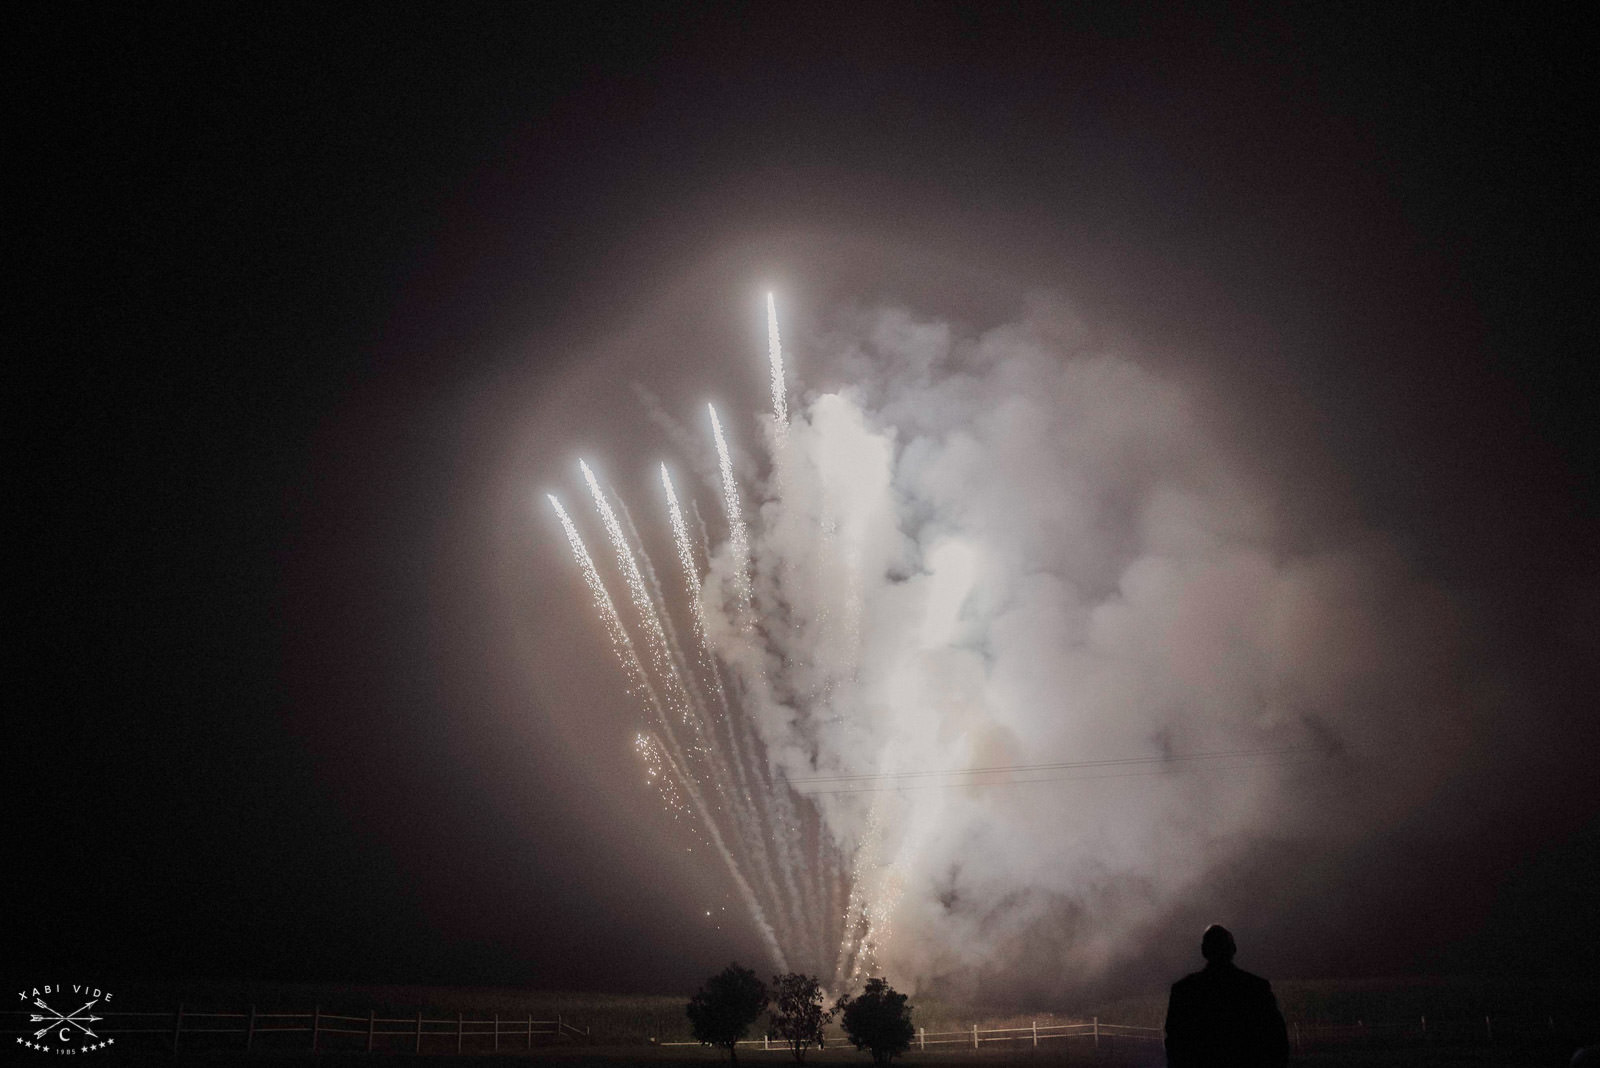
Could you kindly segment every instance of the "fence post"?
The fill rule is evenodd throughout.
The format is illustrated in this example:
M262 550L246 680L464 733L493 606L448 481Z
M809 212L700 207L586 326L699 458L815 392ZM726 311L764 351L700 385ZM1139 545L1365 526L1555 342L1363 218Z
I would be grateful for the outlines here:
M1100 1043L1100 1029L1098 1016L1094 1016L1093 1022L1094 1047L1098 1050Z
M251 1004L247 1029L247 1037L245 1049L247 1053L251 1048L255 1028L256 1012L255 1004Z
M493 1048L498 1053L499 1045L500 1023L497 1011L494 1015L494 1033Z
M1488 1042L1493 1042L1492 1027L1489 1014L1485 1014L1485 1020L1486 1038Z
M975 1022L972 1027L973 1047L976 1050L979 1046L978 1026Z
M1037 1021L1033 1020L1031 1024L1032 1030L1032 1044L1036 1049L1038 1042L1037 1025Z
M366 1052L371 1053L373 1048L375 1024L375 1010L369 1010L369 1027L367 1037Z
M178 1051L183 1013L183 1004L180 1002L177 1007L175 1014L175 1018L172 1047L175 1054Z
M764 1051L770 1051L770 1034L763 1033L763 1047Z
M926 1045L926 1032L925 1027L919 1027L919 1051L925 1051Z
M555 1034L556 1040L558 1044L562 1035L563 1025L563 1019L562 1015L559 1011L556 1015L556 1022L557 1026Z
M1426 1015L1421 1015L1421 1028L1424 1040L1425 1042L1427 1038L1427 1026Z
M420 1010L416 1013L416 1029L415 1052L420 1053L422 1033L422 1014Z
M458 1011L457 1046L457 1053L462 1053L463 1025L463 1014Z
M526 1033L526 1048L531 1050L532 1025L533 1024L531 1011L527 1016Z
M315 1005L314 1007L311 1051L316 1053L320 1031L320 1005Z

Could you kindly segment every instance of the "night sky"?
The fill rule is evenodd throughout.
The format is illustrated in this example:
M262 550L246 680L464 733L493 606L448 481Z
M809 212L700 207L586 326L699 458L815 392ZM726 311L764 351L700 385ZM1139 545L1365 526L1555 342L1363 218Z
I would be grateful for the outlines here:
M1204 16L1119 5L620 6L439 7L40 7L11 24L9 163L27 192L12 201L11 455L13 511L7 969L19 982L214 977L473 983L670 992L759 949L715 867L690 854L629 763L627 709L598 631L549 604L582 597L557 529L531 505L547 489L576 495L568 463L584 448L628 479L662 451L630 383L641 382L669 408L762 394L757 294L776 283L808 323L851 301L992 324L1043 298L1066 303L1204 398L1230 447L1295 494L1381 535L1417 580L1451 592L1505 694L1471 732L1473 769L1367 840L1325 852L1296 842L1258 842L1206 883L1206 909L1240 908L1241 957L1274 977L1438 972L1596 974L1600 809L1593 783L1600 589L1592 168L1596 115L1580 7L1299 6ZM1193 964L1187 913L1168 915L1108 973L1108 989L1152 989ZM589 681L531 685L516 664L555 661ZM574 412L605 413L582 441ZM1268 883L1281 909L1248 906Z

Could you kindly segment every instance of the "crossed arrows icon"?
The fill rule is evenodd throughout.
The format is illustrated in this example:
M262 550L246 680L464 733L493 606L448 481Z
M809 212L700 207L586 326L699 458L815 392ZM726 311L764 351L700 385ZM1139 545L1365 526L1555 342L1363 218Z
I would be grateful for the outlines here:
M58 1024L71 1024L91 1037L99 1037L84 1023L99 1021L102 1017L91 1015L79 1016L87 1012L99 999L92 1000L70 1014L63 1015L45 1003L42 998L36 998L33 1004L53 1015L49 1016L31 1013L30 1022L49 1021L45 1027L34 1033L33 1037L37 1040L41 1038Z

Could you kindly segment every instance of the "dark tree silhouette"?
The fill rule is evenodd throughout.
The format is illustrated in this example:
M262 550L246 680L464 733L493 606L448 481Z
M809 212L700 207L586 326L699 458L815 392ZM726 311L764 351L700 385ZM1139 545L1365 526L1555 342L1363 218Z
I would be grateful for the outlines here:
M703 1044L727 1047L733 1064L737 1064L736 1043L745 1036L751 1024L764 1010L768 1003L768 993L765 986L752 970L731 963L723 971L709 978L693 996L686 1008L694 1037Z
M854 998L844 997L838 1003L843 1029L857 1050L869 1050L876 1065L888 1065L894 1056L908 1049L914 1034L906 995L896 992L882 977L869 980L862 994Z
M774 1007L773 1030L790 1048L798 1062L803 1063L807 1048L814 1044L820 1049L823 1045L823 1026L833 1018L833 1011L824 1008L824 997L818 978L797 973L787 973L773 977L772 982Z

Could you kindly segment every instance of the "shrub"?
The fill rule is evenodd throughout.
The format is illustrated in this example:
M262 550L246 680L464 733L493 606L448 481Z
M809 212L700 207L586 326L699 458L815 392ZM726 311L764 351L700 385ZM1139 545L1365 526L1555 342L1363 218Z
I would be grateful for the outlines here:
M798 1062L803 1063L806 1050L810 1045L823 1046L823 1026L833 1018L833 1011L824 1008L824 998L818 978L797 973L786 973L774 977L772 982L774 1007L772 1029L790 1048Z
M703 1044L727 1047L733 1064L737 1064L736 1043L745 1036L751 1023L763 1012L768 1003L768 990L752 970L731 963L723 971L709 978L690 1000L686 1009L694 1037Z
M843 1029L857 1050L869 1050L876 1065L888 1065L894 1056L908 1049L914 1034L906 995L896 992L882 977L869 980L862 994L855 998L843 997L838 1003Z

